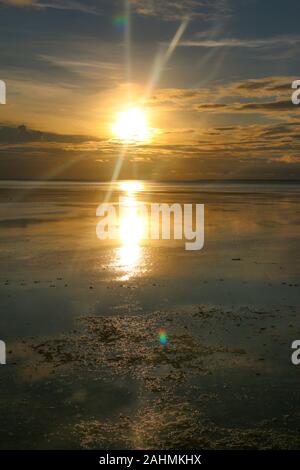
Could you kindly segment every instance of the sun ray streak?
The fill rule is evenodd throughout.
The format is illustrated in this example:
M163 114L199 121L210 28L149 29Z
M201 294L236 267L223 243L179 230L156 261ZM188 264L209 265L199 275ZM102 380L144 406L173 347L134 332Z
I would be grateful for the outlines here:
M128 102L131 102L132 97L130 88L131 76L131 19L130 0L125 0L125 10L126 24L124 32L125 61L126 72L127 90L128 95L127 98ZM112 183L118 179L127 150L127 146L123 144L122 150L117 160L111 179L111 183L106 195L105 200L107 202L111 199L112 189Z
M165 51L160 50L155 58L153 72L148 84L146 92L144 99L145 101L151 97L152 93L158 82L165 66L171 57L175 50L185 31L187 27L189 22L189 18L187 17L182 21L170 43L168 47Z
M159 80L164 67L170 59L187 27L190 19L187 16L181 23L171 41L168 47L165 51L160 51L157 56L154 63L154 69L147 88L145 97L143 101L146 101L151 95ZM131 21L130 0L125 0L125 15L127 19L125 31L124 35L126 67L126 73L128 96L128 104L132 100L130 87L131 75ZM116 163L112 176L111 183L117 180L119 176L127 149L127 145L124 145ZM112 183L105 197L106 201L110 200L112 189Z
M127 150L127 146L128 145L124 144L118 158L114 168L113 174L112 176L110 185L106 194L104 202L106 203L110 201L113 190L113 183L118 179Z
M124 32L125 57L126 77L127 84L128 102L131 102L132 97L131 94L130 86L131 80L131 19L130 0L125 0L125 10L126 24Z

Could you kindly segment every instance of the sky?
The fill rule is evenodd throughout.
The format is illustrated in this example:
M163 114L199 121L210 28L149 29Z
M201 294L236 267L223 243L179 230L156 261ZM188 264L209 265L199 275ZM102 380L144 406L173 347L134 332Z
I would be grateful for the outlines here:
M0 79L5 81L7 89L7 103L0 106L0 179L34 179L109 180L113 177L159 180L235 179L300 179L299 137L300 133L300 107L291 103L292 81L300 78L299 61L300 39L299 20L300 0L95 0L0 0L0 51L1 56ZM151 131L151 139L127 145L113 136L112 127L119 113L129 107L142 106L146 113ZM122 163L119 174L114 171L121 157Z

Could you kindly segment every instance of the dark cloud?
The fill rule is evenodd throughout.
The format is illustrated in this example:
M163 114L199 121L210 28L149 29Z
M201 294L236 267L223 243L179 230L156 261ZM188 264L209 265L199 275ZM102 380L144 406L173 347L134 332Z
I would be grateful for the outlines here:
M219 18L230 14L229 4L228 0L163 0L165 1L157 0L133 0L131 2L137 13L146 16L158 17L167 20L181 20L186 17L197 18L208 20Z
M257 113L265 115L272 115L279 118L282 118L282 113L286 113L297 118L298 120L298 111L297 109L290 100L283 100L285 101L263 102L255 102L242 104L238 103L223 104L219 103L205 104L205 103L197 106L197 110L201 112L206 112L204 111L215 113L221 112L232 113Z
M269 113L270 112L275 112L289 111L287 112L295 111L295 107L291 101L292 100L287 100L285 101L277 101L266 103L249 103L241 105L237 108L242 111L265 112Z
M65 135L34 130L28 128L24 125L20 125L15 127L0 125L0 145L6 144L10 144L14 145L23 143L24 144L36 142L45 143L67 143L78 144L90 141L101 140L94 137L75 135Z

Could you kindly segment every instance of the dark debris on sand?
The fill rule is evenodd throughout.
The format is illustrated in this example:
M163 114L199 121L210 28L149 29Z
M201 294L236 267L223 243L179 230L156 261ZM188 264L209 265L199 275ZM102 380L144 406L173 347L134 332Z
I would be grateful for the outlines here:
M130 377L135 380L139 389L138 408L128 415L114 416L110 419L80 419L72 428L74 439L80 448L97 449L187 449L195 448L210 449L235 448L258 449L297 448L300 444L300 438L286 429L275 429L271 422L258 423L255 427L244 428L221 425L212 422L203 412L208 401L214 404L215 394L191 387L192 379L206 376L213 373L216 363L221 367L244 355L245 351L239 348L229 348L214 344L208 341L199 325L213 319L217 321L226 313L217 308L206 309L199 307L196 311L180 314L158 312L148 315L121 315L112 317L86 316L79 319L79 326L73 333L31 345L43 361L51 362L57 371L66 367L80 374L87 370L104 381L108 381L113 377ZM169 344L165 348L159 344L158 330L166 325L169 339ZM191 389L197 396L198 407L191 399Z

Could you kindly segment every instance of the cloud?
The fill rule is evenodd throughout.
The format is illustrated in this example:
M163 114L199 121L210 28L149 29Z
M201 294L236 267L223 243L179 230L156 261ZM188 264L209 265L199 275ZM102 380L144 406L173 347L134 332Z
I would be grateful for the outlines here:
M78 11L80 12L97 15L101 13L99 6L94 0L83 1L77 0L39 0L0 0L0 3L10 6L15 7L30 7L36 9L45 9L68 10Z
M167 110L178 110L188 112L195 110L202 113L218 114L222 114L226 113L231 115L239 113L249 114L253 113L268 117L279 119L298 119L299 112L299 108L292 104L291 98L292 92L291 85L295 78L292 76L276 76L272 77L265 77L257 79L245 80L229 83L218 83L210 86L190 90L182 89L163 89L158 91L149 102L149 105L155 107L161 107Z
M132 11L139 15L149 17L156 17L165 20L175 21L180 20L186 17L194 17L202 19L214 19L221 16L224 17L229 11L227 0L135 0L131 0L130 4ZM31 7L37 9L45 9L70 10L78 11L93 14L100 14L108 4L118 10L123 10L123 2L118 0L102 0L102 2L95 0L0 0L0 3L16 7Z
M228 16L230 11L228 0L135 0L131 0L130 3L132 11L139 15L149 17L155 17L167 21L179 21L187 17L209 20ZM45 9L72 10L97 15L102 13L108 5L115 11L123 11L123 2L120 0L103 0L100 2L97 0L0 0L0 3L16 7L31 7L37 9Z
M183 144L172 143L172 134L177 136L178 132L169 132L170 142L163 144L156 142L146 145L138 145L127 149L126 160L122 169L122 178L129 178L138 172L140 178L151 178L178 179L253 177L258 178L296 178L300 171L300 122L277 125L240 125L213 127L206 129L182 129ZM3 178L42 178L94 180L96 175L99 180L109 180L120 151L120 144L87 136L66 135L47 133L22 126L14 127L6 125L0 127L0 168ZM192 134L196 140L186 139Z
M263 103L251 103L243 104L237 107L242 111L259 112L267 113L272 112L270 113L276 112L274 113L285 111L291 112L296 110L295 106L292 104L291 100L288 100L284 101L278 101Z
M35 2L35 0L0 0L0 4L1 3L13 6L20 7L29 6L33 6Z
M276 77L267 77L256 79L245 80L241 82L234 83L230 86L227 87L227 92L233 94L238 94L246 97L253 96L278 96L285 95L289 92L291 88L291 84L295 78L290 76L282 76Z
M229 2L226 0L150 0L132 0L131 3L136 12L141 15L146 16L158 17L165 20L181 20L185 17L193 17L208 20L228 16L230 11L229 6Z
M232 38L206 39L193 39L181 41L179 44L180 46L212 48L219 48L223 47L234 48L240 47L241 48L267 48L283 46L294 46L300 43L300 35L280 35L280 36L261 38L256 38L254 39L250 38L246 39Z
M256 113L278 115L278 119L282 117L281 113L285 112L298 115L298 111L291 101L292 100L286 100L284 101L265 102L255 103L247 103L243 104L239 103L232 103L228 104L222 103L204 103L197 106L197 110L203 112L207 111L216 113L220 112L235 113L248 113Z
M300 163L300 156L298 155L285 155L277 159L277 161L282 162L287 164Z
M31 129L24 125L14 126L0 125L0 145L4 145L10 144L14 146L19 144L34 143L36 142L41 143L65 143L80 144L85 143L92 140L97 141L101 140L94 137L75 135L67 135L54 133L44 132L36 130Z

